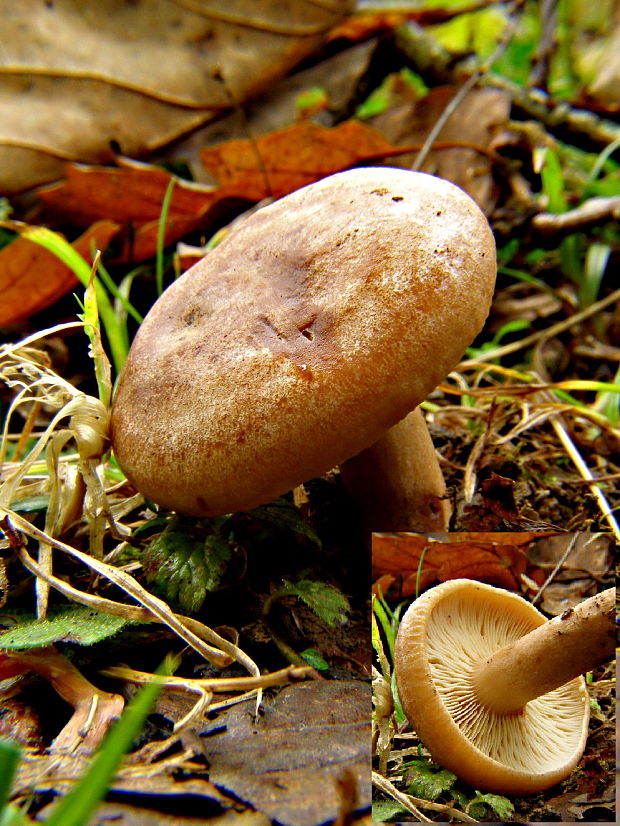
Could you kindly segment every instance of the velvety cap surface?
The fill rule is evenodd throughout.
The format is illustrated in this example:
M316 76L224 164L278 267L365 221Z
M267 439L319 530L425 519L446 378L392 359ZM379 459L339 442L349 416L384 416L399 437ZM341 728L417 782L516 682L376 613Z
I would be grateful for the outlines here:
M150 311L138 333L118 385L112 412L113 446L122 468L137 489L159 504L188 514L209 515L251 508L275 498L300 483L321 474L365 448L422 401L457 363L484 323L492 297L496 268L494 241L485 217L469 196L451 183L425 174L383 167L345 171L302 189L254 213L167 290Z

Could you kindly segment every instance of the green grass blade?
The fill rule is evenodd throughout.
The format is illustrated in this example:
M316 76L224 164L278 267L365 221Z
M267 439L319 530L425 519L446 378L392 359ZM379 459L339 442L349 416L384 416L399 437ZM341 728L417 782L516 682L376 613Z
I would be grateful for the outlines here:
M89 285L91 274L91 267L79 253L59 234L45 227L29 226L21 230L22 236L50 251L65 264L69 267L85 288ZM100 280L95 277L94 282L99 312L109 343L112 358L116 371L120 372L126 359L127 351L124 341L123 332L120 328L108 295Z
M158 227L156 258L156 283L158 296L162 294L163 290L164 255L165 237L165 231L174 187L176 183L176 178L171 178L165 193L162 204Z
M2 811L7 802L15 772L21 756L21 749L17 744L10 740L0 739L0 811Z

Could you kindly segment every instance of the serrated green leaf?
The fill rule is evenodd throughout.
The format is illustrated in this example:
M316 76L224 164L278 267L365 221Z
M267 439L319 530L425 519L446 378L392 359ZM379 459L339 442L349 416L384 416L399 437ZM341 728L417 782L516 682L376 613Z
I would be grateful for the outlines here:
M436 800L442 792L451 788L456 780L456 775L449 771L427 761L413 761L407 764L406 782L408 783L408 791L415 796L428 800Z
M328 626L343 625L347 620L347 613L350 609L348 601L344 595L336 588L328 584L309 580L300 580L295 583L286 582L281 590L281 594L294 595L298 597L320 617Z
M476 795L472 801L472 806L469 807L469 812L474 816L471 810L473 805L480 803L490 806L502 820L508 820L514 811L514 807L511 801L502 796L489 793L482 793L476 790Z
M49 617L41 621L30 616L17 622L14 626L0 635L0 648L9 649L27 649L49 645L58 642L69 642L84 645L90 645L117 634L129 621L124 618L107 614L82 606L70 606L50 611Z
M372 808L372 820L378 822L387 822L392 821L398 816L404 815L409 816L412 814L395 800L382 800L378 801L373 801Z
M170 602L178 603L185 611L194 612L200 609L208 593L218 587L232 554L231 541L217 532L227 520L194 520L175 516L163 532L149 543L144 554L144 563L148 581Z

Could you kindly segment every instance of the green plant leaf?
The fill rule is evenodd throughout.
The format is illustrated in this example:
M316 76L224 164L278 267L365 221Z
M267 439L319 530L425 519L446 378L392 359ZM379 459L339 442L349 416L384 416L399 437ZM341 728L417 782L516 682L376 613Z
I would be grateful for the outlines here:
M0 813L4 810L9 795L12 782L21 754L21 749L15 742L6 739L0 738Z
M179 604L185 611L194 612L200 609L208 593L218 588L232 554L232 543L228 536L223 536L220 531L224 520L196 520L173 516L163 532L152 540L145 549L143 560L148 581L169 601Z
M408 785L408 791L415 796L428 800L436 800L442 792L451 788L456 780L456 775L445 769L440 768L437 764L423 760L407 762L406 781Z
M310 580L300 580L295 583L285 582L282 588L278 590L277 597L295 595L313 610L328 626L343 625L347 620L346 614L350 609L347 599L339 590L328 584Z
M476 795L472 800L468 810L473 814L470 809L477 804L482 803L491 807L502 820L508 820L514 811L514 807L511 801L504 797L498 795L476 791Z
M376 822L387 822L395 820L398 816L405 816L405 820L410 817L411 813L395 800L379 800L372 803L372 819Z
M58 642L69 642L84 645L90 645L115 635L130 621L82 606L69 606L50 610L48 617L43 620L38 620L30 615L20 618L14 626L0 635L0 648L9 649L27 649L49 645Z
M329 665L317 649L309 648L299 654L307 663L318 671L326 671L329 669Z
M59 234L45 227L29 226L22 231L22 236L52 252L60 260L69 267L84 287L88 287L91 277L91 268L78 252ZM93 282L97 298L99 314L108 338L113 362L118 374L122 368L127 355L123 334L109 298L108 294L99 279L95 277Z
M329 105L329 97L325 89L318 86L314 86L303 91L295 98L295 108L300 113L311 112L316 109L325 108Z
M306 538L319 548L321 547L321 541L315 531L304 519L300 511L295 505L284 498L280 498L269 504L257 508L247 512L247 514L259 520L280 530L291 531Z

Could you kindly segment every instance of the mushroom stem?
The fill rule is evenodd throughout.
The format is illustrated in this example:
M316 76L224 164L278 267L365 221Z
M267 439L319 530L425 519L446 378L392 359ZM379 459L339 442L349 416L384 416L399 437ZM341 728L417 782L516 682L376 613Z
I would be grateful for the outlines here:
M391 428L375 443L339 466L344 485L362 513L366 528L371 531L410 531L433 532L447 530L451 512L442 471L421 409L417 408Z
M478 700L493 711L508 714L520 711L528 701L554 690L595 667L613 658L615 642L614 610L615 602L615 589L611 588L592 597L521 637L516 642L502 648L482 663L472 676L472 683Z

